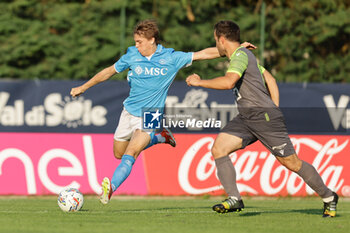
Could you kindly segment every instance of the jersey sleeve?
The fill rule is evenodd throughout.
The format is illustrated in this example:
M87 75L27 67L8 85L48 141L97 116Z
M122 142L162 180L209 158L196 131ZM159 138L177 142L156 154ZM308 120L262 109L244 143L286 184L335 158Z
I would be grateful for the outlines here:
M239 50L232 55L229 66L227 72L231 72L236 73L241 77L244 72L247 68L248 64L248 55L243 51L241 51Z
M130 49L128 49L127 53L122 56L114 65L114 67L117 73L121 73L122 72L130 67L129 63L130 57Z
M193 56L193 52L187 52L175 51L172 55L173 58L176 66L179 69L183 68L184 66L188 67L188 66L192 65Z
M262 66L258 64L258 67L261 74L263 74L266 69Z

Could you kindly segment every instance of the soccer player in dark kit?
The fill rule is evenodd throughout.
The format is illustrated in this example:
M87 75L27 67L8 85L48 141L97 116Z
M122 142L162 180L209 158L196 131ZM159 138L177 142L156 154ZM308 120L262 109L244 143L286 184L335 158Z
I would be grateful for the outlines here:
M338 200L338 195L327 187L314 167L308 163L299 159L288 135L283 115L281 111L271 98L270 92L273 92L277 85L266 85L261 70L253 53L245 48L240 46L240 30L238 25L231 21L219 21L214 28L214 35L216 42L216 46L221 56L225 56L230 59L229 68L224 76L207 80L203 80L196 74L188 76L186 81L189 86L197 86L220 90L233 89L237 102L239 114L223 128L217 137L212 148L212 154L216 164L218 177L228 195L227 199L221 203L213 206L213 210L220 213L233 212L238 212L245 208L236 183L236 171L228 155L237 150L244 148L248 145L258 140L273 154L280 163L290 170L296 173L323 199L324 205L323 217L334 217L336 214L336 207Z

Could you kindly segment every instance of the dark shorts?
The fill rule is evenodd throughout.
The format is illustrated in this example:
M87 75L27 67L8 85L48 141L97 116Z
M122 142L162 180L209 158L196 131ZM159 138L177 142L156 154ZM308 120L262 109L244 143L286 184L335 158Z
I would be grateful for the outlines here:
M294 149L293 145L288 135L287 129L284 120L283 116L267 120L265 119L254 120L250 120L245 118L239 114L220 131L226 133L242 138L242 149L258 140L273 154L276 156L285 157L296 153Z

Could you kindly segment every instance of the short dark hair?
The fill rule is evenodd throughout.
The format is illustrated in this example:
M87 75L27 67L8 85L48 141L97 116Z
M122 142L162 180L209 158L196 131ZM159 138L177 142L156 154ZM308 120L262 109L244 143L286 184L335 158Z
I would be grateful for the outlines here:
M214 27L215 33L218 38L222 36L231 41L241 42L240 41L240 29L238 25L232 21L226 20L224 21L220 21L217 23L216 23Z
M135 26L134 30L134 34L139 34L137 35L143 36L148 39L150 39L154 37L155 39L156 44L158 44L160 39L158 26L155 20L148 19L150 20L145 20L141 21Z

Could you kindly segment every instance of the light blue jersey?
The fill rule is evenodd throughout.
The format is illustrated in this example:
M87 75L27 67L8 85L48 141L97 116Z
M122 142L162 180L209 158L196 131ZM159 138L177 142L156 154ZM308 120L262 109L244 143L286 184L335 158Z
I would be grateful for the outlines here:
M129 47L126 54L121 57L114 65L116 71L119 73L129 68L127 79L130 87L130 92L124 103L125 108L130 114L141 117L143 108L164 108L168 90L178 71L185 66L192 65L193 53L188 53L177 51L171 48L165 48L159 44L153 56L149 59L141 55L135 46Z

